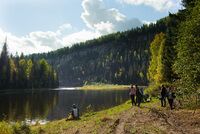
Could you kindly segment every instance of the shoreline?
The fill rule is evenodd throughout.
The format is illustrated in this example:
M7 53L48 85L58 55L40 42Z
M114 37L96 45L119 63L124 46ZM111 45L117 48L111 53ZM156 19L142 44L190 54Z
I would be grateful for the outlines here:
M95 84L93 85L85 85L79 88L81 90L126 90L127 89L128 90L130 86L131 85L121 85L107 84Z
M169 105L165 108L161 107L159 99L153 98L151 102L142 103L140 108L136 106L131 106L131 101L129 100L117 106L112 107L107 109L96 112L89 111L80 117L80 120L65 120L68 118L64 118L59 120L51 121L43 125L39 124L34 125L30 126L26 126L30 131L30 133L37 134L41 134L41 133L45 134L68 133L108 133L122 132L125 131L130 132L134 132L138 131L138 133L143 133L143 130L150 133L164 132L168 132L168 128L171 128L170 124L166 122L165 116L159 116L161 115L165 115L170 118L167 118L167 122L169 121L173 123L180 124L184 123L189 127L188 132L199 131L195 125L191 126L189 119L191 119L191 113L194 113L194 110L184 109L185 108L170 110ZM13 125L5 122L0 122L0 133L3 125L4 126L4 130L9 129L5 132L11 132L6 134L12 134L13 130ZM196 122L200 120L199 115L200 117L200 109L197 109L193 118L192 117L192 122ZM175 133L180 131L177 128L177 124L170 130ZM23 128L23 124L20 126L18 122L14 127ZM131 123L129 122L136 122L135 126ZM178 126L178 128L183 129L183 126ZM184 114L184 118L180 118L183 116ZM150 120L147 122L144 120ZM174 123L174 118L176 119Z

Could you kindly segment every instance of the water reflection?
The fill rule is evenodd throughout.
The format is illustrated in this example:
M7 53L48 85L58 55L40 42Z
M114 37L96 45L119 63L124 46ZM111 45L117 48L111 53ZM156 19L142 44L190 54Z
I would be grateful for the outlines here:
M27 92L19 91L11 91L3 93L0 93L0 119L2 119L11 121L15 120L34 119L40 118L38 119L43 119L47 117L50 111L52 111L58 102L58 91L54 91L48 92L50 91L44 91L37 90L33 91L25 91Z
M21 91L15 92L11 91L7 92L0 92L0 119L12 121L20 120L21 121L26 119L33 120L37 119L42 120L52 120L64 118L68 113L72 104L76 104L79 106L81 114L86 112L88 106L90 105L92 111L97 111L114 106L120 104L124 102L128 99L128 91L123 90L113 91L114 90L106 91L93 91L73 90L55 90L45 90Z

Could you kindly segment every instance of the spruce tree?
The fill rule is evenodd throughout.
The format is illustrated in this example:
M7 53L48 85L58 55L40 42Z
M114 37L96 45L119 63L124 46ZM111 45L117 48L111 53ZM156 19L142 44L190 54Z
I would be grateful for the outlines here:
M179 77L178 81L180 85L183 92L188 94L189 93L193 93L199 88L200 84L200 32L199 34L200 28L200 12L199 14L200 8L200 1L196 1L195 6L187 9L188 11L186 14L186 20L180 24L178 39L177 52L177 59L175 62L174 69L176 73L177 73ZM190 12L189 14L187 13Z
M0 57L0 89L3 89L8 88L10 80L10 70L9 59L7 47L7 38L5 42L6 43L4 43Z

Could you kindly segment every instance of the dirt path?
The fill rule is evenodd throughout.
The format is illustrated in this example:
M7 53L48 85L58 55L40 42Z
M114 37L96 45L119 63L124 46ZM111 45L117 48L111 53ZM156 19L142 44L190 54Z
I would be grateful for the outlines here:
M193 115L192 111L180 110L173 111L164 109L160 110L159 110L155 108L142 107L144 108L140 108L134 107L129 110L121 114L119 118L119 122L115 129L114 133L117 134L128 134L132 133L143 134L143 133L152 134L158 133L163 134L200 134L200 111L199 111L195 113L197 114Z
M148 103L150 104L145 104L140 108L134 106L127 110L111 115L105 113L99 117L99 115L93 115L92 120L88 120L79 122L69 127L64 124L61 127L58 123L56 131L54 132L44 131L39 134L56 134L54 133L61 134L103 134L200 134L200 108L194 112L194 110L170 110L167 108L159 108L159 104L153 103Z
M119 124L116 126L115 131L116 134L124 134L125 132L124 131L125 125L128 121L128 119L129 121L131 117L132 118L134 116L135 112L132 108L131 110L123 112L121 116L118 120L119 120Z

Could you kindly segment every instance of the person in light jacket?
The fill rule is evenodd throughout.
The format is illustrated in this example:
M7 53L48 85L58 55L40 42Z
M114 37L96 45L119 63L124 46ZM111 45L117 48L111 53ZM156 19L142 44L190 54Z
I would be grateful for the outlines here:
M136 105L136 99L135 101L136 91L136 85L135 87L132 83L130 90L129 95L131 99L132 106L135 105Z

